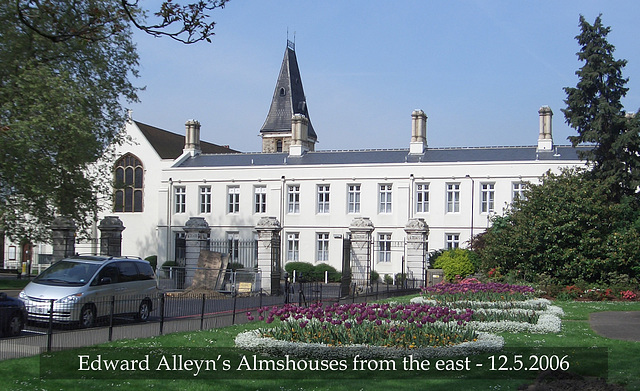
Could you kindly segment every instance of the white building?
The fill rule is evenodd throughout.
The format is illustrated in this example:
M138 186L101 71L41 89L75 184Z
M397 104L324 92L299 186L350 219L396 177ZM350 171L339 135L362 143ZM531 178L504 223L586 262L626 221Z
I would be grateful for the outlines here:
M558 171L561 167L585 164L578 158L577 148L553 145L551 108L541 107L537 144L524 147L429 148L427 141L427 116L420 109L407 116L407 148L345 151L315 151L316 132L311 123L293 45L287 47L267 118L260 132L263 144L262 153L236 153L228 148L199 141L200 124L188 120L184 137L133 121L125 129L135 142L120 149L120 159L114 165L114 179L127 184L114 190L115 207L105 215L117 215L124 223L123 255L158 255L158 264L179 259L184 241L183 228L190 217L203 217L211 228L211 241L226 243L233 259L254 267L256 261L253 253L243 256L237 247L245 241L255 243L257 222L264 217L274 217L280 222L282 261L326 262L341 270L342 242L354 220L365 218L372 226L370 252L371 268L382 275L404 271L406 224L414 219L424 219L429 228L428 250L465 246L469 239L487 228L491 214L500 213L521 193L526 182L535 182L547 171Z
M340 270L342 255L341 241L355 218L367 217L373 225L372 268L382 274L401 272L403 253L401 248L406 238L405 226L410 219L421 218L429 225L428 249L438 249L462 246L474 235L486 230L491 214L499 213L520 194L526 182L535 182L548 170L557 171L562 167L582 164L574 147L553 145L551 124L552 112L548 107L541 107L538 144L526 147L454 148L427 148L427 116L420 110L413 111L411 122L407 121L407 149L392 150L313 151L317 136L310 123L301 84L295 85L290 80L301 80L292 46L288 46L269 113L261 131L263 146L263 153L209 154L195 149L162 171L158 220L160 243L159 260L170 260L185 223L191 216L203 217L212 228L211 238L232 241L255 239L257 220L269 216L276 217L282 228L282 261L327 262Z

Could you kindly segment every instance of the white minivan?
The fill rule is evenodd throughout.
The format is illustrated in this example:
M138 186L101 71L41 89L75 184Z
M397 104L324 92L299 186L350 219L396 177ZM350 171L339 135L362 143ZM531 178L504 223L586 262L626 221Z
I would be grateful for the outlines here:
M149 262L138 258L98 256L73 256L54 263L28 284L18 297L26 304L29 320L44 321L52 320L57 323L77 323L82 327L93 327L97 319L112 314L133 314L138 320L147 321L159 295L155 273Z

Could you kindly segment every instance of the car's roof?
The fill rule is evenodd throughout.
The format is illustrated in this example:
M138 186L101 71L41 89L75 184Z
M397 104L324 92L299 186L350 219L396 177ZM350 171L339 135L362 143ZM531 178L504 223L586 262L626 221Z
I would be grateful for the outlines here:
M115 257L109 256L87 255L75 255L68 258L62 259L68 261L77 261L90 262L103 263L107 261L114 260L118 261L119 260L142 261L142 259L138 257L131 257L125 256Z

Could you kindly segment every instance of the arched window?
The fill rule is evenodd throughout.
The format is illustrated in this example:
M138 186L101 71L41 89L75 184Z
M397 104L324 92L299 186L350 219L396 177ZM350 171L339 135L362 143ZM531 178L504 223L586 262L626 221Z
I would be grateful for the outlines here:
M117 161L114 167L114 212L143 212L143 199L144 169L141 161L134 155L127 153Z

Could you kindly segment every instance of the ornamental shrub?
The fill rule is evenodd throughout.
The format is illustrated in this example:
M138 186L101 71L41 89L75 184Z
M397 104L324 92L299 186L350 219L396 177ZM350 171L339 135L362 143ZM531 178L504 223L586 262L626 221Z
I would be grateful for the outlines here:
M145 258L145 260L149 262L153 269L155 270L157 266L157 255L152 255Z
M309 281L312 278L314 270L314 265L310 263L304 262L289 262L285 264L285 269L289 274L291 279L293 277L293 273L295 270L298 277L302 272L302 276L305 281Z
M566 286L581 280L592 286L612 286L619 290L618 283L627 281L633 284L640 276L640 266L637 261L640 257L640 209L637 196L631 196L618 200L611 200L610 185L607 180L594 180L586 171L573 168L564 170L557 174L549 172L542 177L540 184L529 184L523 198L517 198L503 216L494 216L491 220L492 226L473 242L473 247L479 254L484 272L495 268L504 274L515 273L516 277L532 282L541 283L545 282ZM619 279L624 274L627 280Z
M399 286L403 286L406 278L406 274L404 273L399 273L395 274L395 284Z
M325 263L320 263L314 267L311 277L311 281L318 281L323 282L325 277L325 272L328 272L328 282L340 282L341 278L341 273L337 271L334 267Z
M432 267L436 269L443 269L445 275L445 279L449 281L454 281L458 275L463 278L474 273L475 269L470 256L470 250L460 249L458 248L445 251L438 257L435 260Z
M305 262L289 262L285 264L285 269L289 274L291 279L295 270L297 277L301 274L304 281L307 282L323 282L325 277L325 272L328 272L328 278L329 282L340 282L341 278L341 273L337 271L334 267L325 263L321 263L314 266L313 264Z

